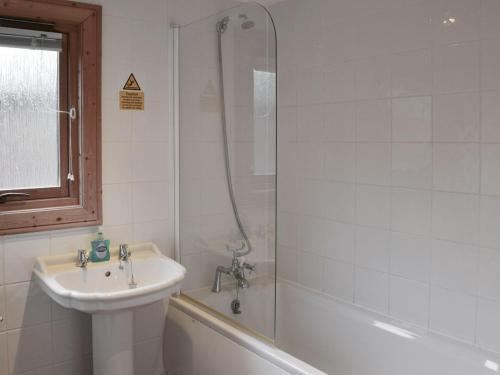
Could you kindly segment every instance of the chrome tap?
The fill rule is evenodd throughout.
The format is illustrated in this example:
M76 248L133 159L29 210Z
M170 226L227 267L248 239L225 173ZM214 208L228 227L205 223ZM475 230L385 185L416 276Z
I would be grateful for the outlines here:
M222 273L233 277L236 281L239 288L248 288L250 285L247 279L246 280L245 269L251 272L255 271L256 267L257 266L249 264L246 262L241 262L237 251L233 251L233 257L231 267L218 266L216 269L215 275L212 288L212 292L219 293L221 290Z
M78 252L76 266L82 268L86 268L87 265L89 260L89 257L85 249L79 249Z
M119 247L119 254L118 254L120 262L121 261L128 261L131 254L128 249L128 245L126 244L120 244Z

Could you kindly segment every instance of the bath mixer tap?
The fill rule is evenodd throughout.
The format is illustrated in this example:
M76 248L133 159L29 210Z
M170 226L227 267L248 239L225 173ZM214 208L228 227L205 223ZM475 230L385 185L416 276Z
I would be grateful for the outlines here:
M245 270L252 272L256 270L256 266L248 263L244 261L242 262L238 256L236 251L233 251L233 257L231 267L218 266L216 269L214 280L212 288L212 292L219 293L221 290L222 273L231 276L235 279L238 284L238 288L248 288L250 285L247 279L246 280Z

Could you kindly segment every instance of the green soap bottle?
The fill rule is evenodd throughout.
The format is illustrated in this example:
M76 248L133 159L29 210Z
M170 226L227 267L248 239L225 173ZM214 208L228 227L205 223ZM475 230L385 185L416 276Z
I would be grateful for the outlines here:
M110 253L109 249L110 245L110 241L104 238L103 234L101 231L97 233L97 238L91 242L92 251L91 252L91 262L97 262L108 261L110 258Z

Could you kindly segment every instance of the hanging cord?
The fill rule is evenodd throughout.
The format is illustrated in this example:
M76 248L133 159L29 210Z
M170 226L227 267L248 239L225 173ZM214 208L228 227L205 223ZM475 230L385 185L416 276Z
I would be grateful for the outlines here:
M235 220L239 230L243 238L247 249L242 251L242 249L234 250L233 251L237 257L248 255L252 251L252 247L239 215L238 208L235 199L232 181L229 156L227 131L226 110L225 100L224 79L222 48L222 35L227 27L228 18L224 18L223 20L217 23L218 43L218 67L221 102L221 112L222 130L224 149L224 154L226 173L227 186Z

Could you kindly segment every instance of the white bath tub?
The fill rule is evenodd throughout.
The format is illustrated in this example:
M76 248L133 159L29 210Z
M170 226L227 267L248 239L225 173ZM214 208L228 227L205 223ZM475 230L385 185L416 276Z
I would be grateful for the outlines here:
M210 314L182 298L173 298L171 302L172 310L167 327L167 337L173 324L177 326L176 341L187 340L193 348L197 344L210 346L210 332L205 333L205 343L196 343L201 337L193 334L187 326L180 324L181 315L188 316L190 321L200 323L215 334L224 336L235 347L230 350L242 350L255 356L254 360L238 364L241 374L315 374L354 375L492 375L500 371L500 356L476 348L415 327L404 326L388 318L327 297L286 282L279 282L277 288L276 346L266 343ZM262 320L268 319L269 307L272 303L274 284L260 281L247 290L243 307L251 305L263 307L248 309L238 318L241 322L265 331L273 329ZM174 364L183 371L167 372L168 375L187 375L226 374L227 365L235 354L211 363L212 372L189 370L186 364ZM232 297L232 292L227 290L217 295L202 290L195 293L197 298L229 314L228 303ZM205 360L199 352L188 359L202 364ZM251 362L261 361L259 369L252 367ZM263 299L271 299L263 304ZM265 368L266 363L271 367Z

